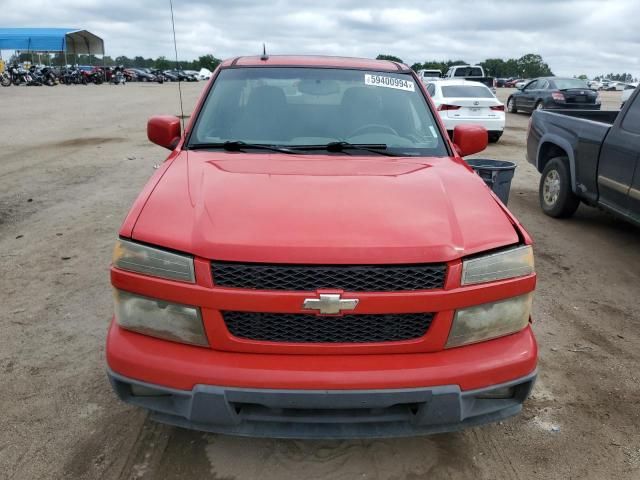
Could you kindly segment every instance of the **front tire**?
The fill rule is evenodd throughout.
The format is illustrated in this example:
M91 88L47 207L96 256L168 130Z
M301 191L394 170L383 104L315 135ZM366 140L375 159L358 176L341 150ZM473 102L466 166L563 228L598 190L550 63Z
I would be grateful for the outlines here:
M575 212L580 204L580 200L573 192L571 188L571 180L567 157L555 157L548 162L543 170L539 186L539 199L542 210L547 215L556 218L566 218L572 216Z
M542 101L538 101L535 106L535 110L544 110L544 105Z
M517 113L518 111L516 105L515 100L513 97L509 97L507 101L507 109L509 113Z

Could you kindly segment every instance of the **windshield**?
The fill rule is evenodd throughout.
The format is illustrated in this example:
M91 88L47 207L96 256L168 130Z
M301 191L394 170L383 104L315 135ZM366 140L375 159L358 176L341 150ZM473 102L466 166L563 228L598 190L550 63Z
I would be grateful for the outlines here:
M447 150L438 130L437 125L421 91L410 74L323 68L275 68L262 67L223 69L216 79L199 115L189 141L189 147L228 142L293 147L323 146L333 142L382 145L389 152L401 155L447 156ZM350 150L348 154L369 155L376 153Z
M577 79L559 79L555 78L554 81L556 88L560 90L569 89L588 89L587 84L583 80Z
M455 85L450 86L442 86L441 88L443 97L468 98L494 98L493 94L487 87L481 86Z
M477 67L462 67L455 69L454 77L468 77L473 76L482 77L483 75L481 68Z

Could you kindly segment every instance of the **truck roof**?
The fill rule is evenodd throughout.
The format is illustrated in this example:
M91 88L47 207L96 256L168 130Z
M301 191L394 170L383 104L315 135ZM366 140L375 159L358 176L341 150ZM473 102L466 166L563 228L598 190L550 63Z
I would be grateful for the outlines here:
M222 62L221 68L246 67L262 67L285 66L308 67L334 68L361 69L394 72L406 72L410 71L409 67L405 64L384 60L379 60L362 58L330 56L300 55L270 55L263 60L261 56L247 56L228 59Z

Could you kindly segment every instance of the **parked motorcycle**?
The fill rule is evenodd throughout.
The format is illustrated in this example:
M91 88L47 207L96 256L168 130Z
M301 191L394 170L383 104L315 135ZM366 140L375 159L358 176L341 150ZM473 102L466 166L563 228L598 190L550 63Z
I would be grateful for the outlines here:
M81 80L83 84L87 84L92 83L97 85L103 83L103 75L101 70L96 68L91 69L93 70L86 70L80 69Z
M28 86L40 86L43 84L36 80L28 71L18 64L15 64L9 67L9 72L13 85L18 86L24 84Z
M29 68L29 72L34 82L42 85L53 86L57 83L57 79L55 75L50 67L37 67L33 65Z
M124 73L124 68L121 66L117 66L112 69L111 72L110 82L115 85L125 85L126 83L126 79Z
M76 66L71 67L65 67L61 70L60 81L66 85L79 84L87 85L88 81L87 78L82 70Z
M104 71L100 68L94 68L94 70L90 73L89 77L89 81L90 81L95 84L98 85L102 84L105 80L105 75Z
M58 82L58 78L54 71L51 67L46 66L41 68L40 72L44 80L43 84L44 83L49 86L53 86L57 84Z
M0 75L0 83L3 87L7 87L11 85L11 78L8 72L9 71L3 71Z

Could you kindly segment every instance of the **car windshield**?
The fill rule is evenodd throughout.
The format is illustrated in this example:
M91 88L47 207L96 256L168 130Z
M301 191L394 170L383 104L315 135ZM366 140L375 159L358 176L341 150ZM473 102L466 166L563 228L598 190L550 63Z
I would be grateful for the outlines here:
M560 90L569 89L588 89L587 84L583 80L570 78L566 79L560 79L556 78L554 81L556 88Z
M455 85L443 86L441 88L443 97L468 98L494 98L493 93L487 88L483 86Z
M482 77L482 70L478 67L461 67L463 68L459 68L455 69L454 77L464 77L473 76Z
M198 117L189 141L189 147L238 142L273 146L300 147L325 146L333 142L345 142L358 145L381 145L388 153L411 156L446 156L448 153L433 116L418 85L410 74L340 69L294 67L224 68L217 77ZM348 154L376 154L370 151L349 150Z

